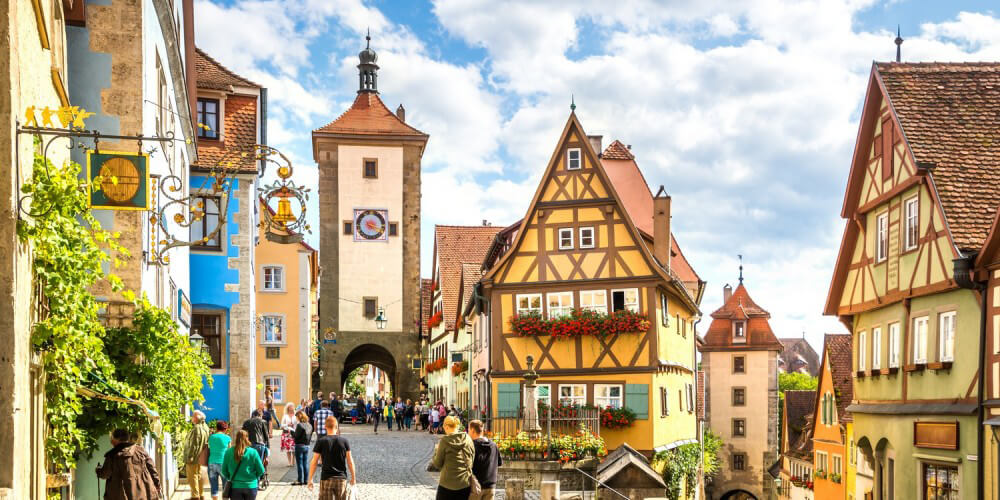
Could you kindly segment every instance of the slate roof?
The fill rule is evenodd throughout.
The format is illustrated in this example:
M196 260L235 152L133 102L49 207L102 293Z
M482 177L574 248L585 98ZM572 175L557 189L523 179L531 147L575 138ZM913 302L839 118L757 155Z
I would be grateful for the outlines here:
M429 333L429 329L427 328L427 324L430 317L430 313L433 300L433 279L421 279L421 314L420 329L422 334L425 335Z
M783 419L787 435L788 449L783 451L787 455L803 458L811 457L812 446L811 429L816 394L815 390L790 390L784 392L785 408Z
M314 133L325 133L376 136L380 135L397 136L411 136L416 139L427 140L428 135L400 120L396 114L387 108L376 92L359 92L351 107L333 121L315 130Z
M770 314L754 302L742 282L733 292L729 298L721 307L710 315L713 319L704 337L704 345L699 348L703 351L709 351L723 349L767 350L782 350L782 346L771 329L769 322ZM746 321L746 343L733 343L732 322L738 320Z
M841 422L853 421L852 413L847 410L853 399L852 349L852 339L850 334L826 334L824 340L824 355L829 357L829 363L834 389L838 417Z
M438 279L442 297L442 308L446 330L454 329L459 300L459 290L462 278L463 264L474 264L480 266L497 233L505 228L501 226L455 226L435 225L435 244L434 251L436 259L434 265L438 267L434 278Z
M876 63L878 75L887 92L889 100L902 127L902 132L917 163L934 163L930 174L940 198L955 245L961 249L977 250L982 246L1000 202L1000 129L996 126L1000 111L1000 63L933 63Z
M206 53L202 49L195 47L195 64L197 88L206 89L229 91L231 86L237 86L261 88L261 86L235 73L224 66Z

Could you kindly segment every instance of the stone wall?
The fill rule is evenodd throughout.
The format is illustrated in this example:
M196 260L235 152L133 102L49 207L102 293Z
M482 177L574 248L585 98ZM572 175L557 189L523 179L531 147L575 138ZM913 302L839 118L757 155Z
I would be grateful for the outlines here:
M239 302L231 306L229 314L229 367L230 419L234 422L239 422L248 417L255 407L254 397L256 392L255 353L255 284L253 258L254 238L256 231L253 225L253 217L256 197L254 192L252 177L241 177L238 188L234 190L234 201L238 205L233 217L229 224L239 229L230 233L231 244L238 249L238 255L228 259L228 268L238 270L239 280L235 286L227 284L227 291L239 292Z

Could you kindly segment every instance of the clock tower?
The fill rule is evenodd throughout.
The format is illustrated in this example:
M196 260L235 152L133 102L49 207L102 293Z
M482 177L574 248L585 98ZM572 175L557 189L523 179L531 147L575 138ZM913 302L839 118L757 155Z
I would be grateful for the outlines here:
M391 381L393 396L414 398L418 393L418 370L413 369L408 355L419 354L420 290L420 161L429 136L406 123L402 104L394 114L383 102L377 88L377 53L370 48L370 36L366 48L359 53L359 87L356 98L349 109L332 122L312 132L313 155L319 169L320 257L321 273L319 311L320 373L318 391L342 393L346 376L357 367L372 364L385 372Z

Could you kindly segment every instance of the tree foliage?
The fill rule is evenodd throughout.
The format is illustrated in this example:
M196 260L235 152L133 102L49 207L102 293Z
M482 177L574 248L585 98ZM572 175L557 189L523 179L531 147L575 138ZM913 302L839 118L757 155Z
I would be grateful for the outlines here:
M815 390L818 385L818 378L805 373L794 372L790 373L780 373L778 379L779 392L783 394L786 390Z
M680 446L671 450L657 453L653 458L652 465L656 470L660 470L667 487L667 497L673 499L688 499L693 498L697 483L699 465L702 469L705 481L709 482L718 471L719 465L718 451L722 446L722 440L706 428L702 443L693 443ZM684 494L682 497L682 485Z
M362 384L357 382L357 379L365 373L364 370L368 367L365 365L354 369L348 376L345 386L344 393L345 397L353 395L356 396L365 396L365 388Z

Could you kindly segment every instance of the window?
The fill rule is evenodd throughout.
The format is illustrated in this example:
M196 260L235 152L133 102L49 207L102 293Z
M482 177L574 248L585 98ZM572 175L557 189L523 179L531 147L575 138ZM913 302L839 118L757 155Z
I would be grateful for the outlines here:
M389 225L389 236L393 237L398 236L398 223L396 222L390 222Z
M567 316L573 311L573 296L572 292L557 292L555 293L548 293L547 298L548 316L551 319Z
M744 471L746 468L746 462L747 462L745 453L732 453L732 469L738 471Z
M594 240L594 227L583 227L579 229L580 237L580 245L579 243L580 248L594 248L595 245Z
M882 342L881 327L876 327L872 329L872 358L871 365L873 370L877 370L881 369L881 352Z
M271 388L273 396L274 402L279 402L283 401L284 377L279 375L265 375L263 378L263 384L264 388Z
M199 196L195 198L195 206L201 208L202 213L200 217L196 217L190 224L191 236L191 241L195 242L195 248L217 250L221 249L220 240L221 231L215 231L219 228L220 210L220 198L213 196Z
M463 359L463 353L459 352L457 353L451 353L451 361L452 363L461 362Z
M343 234L346 235L352 235L353 233L353 223L350 221L344 221L343 224Z
M817 471L821 471L828 472L828 453L821 451L816 451L816 467Z
M865 371L868 369L867 360L867 332L862 331L858 333L857 354L857 371Z
M938 464L922 463L923 473L921 479L922 485L922 489L925 499L944 499L961 498L959 491L959 479L957 466L951 466Z
M911 250L917 248L919 237L919 197L913 197L905 202L905 225L904 246L905 250Z
M745 373L745 356L741 355L733 356L733 373Z
M939 329L938 333L939 337L939 361L944 362L949 362L954 360L954 350L956 311L952 311L939 314Z
M377 159L367 159L367 158L363 160L363 178L377 178Z
M607 292L604 290L594 290L590 291L580 291L580 309L585 310L590 310L596 312L603 313L607 313Z
M167 132L173 130L173 111L170 102L166 78L163 69L159 54L157 52L155 63L156 65L158 89L157 94L157 102L156 129L158 134L162 137L167 135Z
M877 217L876 224L876 247L875 251L876 257L876 261L879 262L886 260L888 251L888 213L883 213Z
M687 408L688 413L693 413L695 404L694 397L694 384L686 384L686 388Z
M198 138L217 139L219 130L219 99L197 98L197 119L199 124L205 125L205 127L198 126Z
M266 359L280 359L280 347L265 347L265 355Z
M834 455L832 458L832 467L831 472L838 475L842 474L842 457L839 455Z
M899 323L893 323L889 325L889 339L888 337L889 345L889 368L899 368L900 336L900 327Z
M660 387L661 417L669 416L669 411L668 390L664 387Z
M746 343L746 321L734 321L733 324L733 334L734 342L739 342Z
M732 437L745 437L746 433L746 420L741 418L733 418L732 421Z
M745 399L745 388L739 387L732 389L732 406L744 406L746 402Z
M586 404L586 386L582 384L571 384L567 385L559 385L559 403L565 405L571 405L581 406Z
M559 236L558 241L558 246L559 250L565 250L574 248L573 239L573 228L560 228L558 231Z
M422 364L422 360L418 358L411 360L411 368L415 370L419 370L421 368Z
M669 327L668 299L665 293L660 293L661 322L664 327Z
M535 314L540 315L542 311L542 298L541 294L525 294L523 295L517 295L517 315L520 316Z
M616 290L612 290L612 310L615 311L625 310L626 309L633 312L638 312L639 304L639 300L638 289L632 288L634 289Z
M536 384L536 392L537 400L546 404L550 404L551 400L550 399L551 392L550 389L550 384ZM526 395L526 387L522 385L522 390L524 395Z
M927 362L927 334L928 318L926 316L914 318L913 333L913 362L917 364L923 364Z
M576 170L581 168L581 148L571 148L567 150L567 170Z
M623 403L622 392L622 385L603 385L599 384L594 386L594 403L596 407L603 408L609 407L616 408L621 408Z
M263 334L262 339L262 343L266 344L273 343L284 343L283 328L283 317L275 315L264 315L262 318L262 330Z
M377 313L377 297L363 297L363 313L366 318L372 318L376 317Z
M222 344L221 317L216 314L192 313L191 335L197 334L203 337L205 346L207 346L208 351L211 361L211 368L218 369L222 367Z
M263 266L263 287L265 291L280 291L284 289L283 278L283 268L279 266Z

